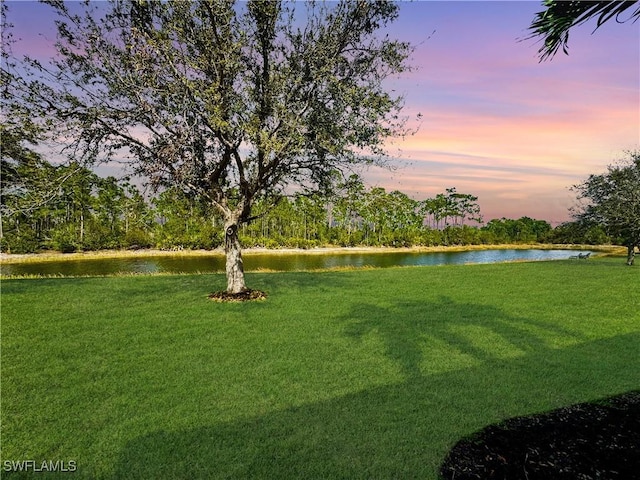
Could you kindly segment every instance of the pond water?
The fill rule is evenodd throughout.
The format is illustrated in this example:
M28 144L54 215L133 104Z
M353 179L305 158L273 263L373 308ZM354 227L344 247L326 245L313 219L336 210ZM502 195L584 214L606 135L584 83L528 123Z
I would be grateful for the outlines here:
M579 252L564 250L544 250L530 249L526 250L507 249L503 250L482 250L459 252L410 252L402 251L331 253L251 253L244 256L245 271L271 270L276 271L294 271L328 269L342 267L360 267L429 266L455 264L481 264L520 261L544 261L566 259ZM122 258L81 259L13 264L3 264L1 268L2 276L34 275L53 276L89 276L112 275L122 273L207 273L224 272L225 266L224 256L219 253L208 255L191 256L185 255L155 256L146 256Z

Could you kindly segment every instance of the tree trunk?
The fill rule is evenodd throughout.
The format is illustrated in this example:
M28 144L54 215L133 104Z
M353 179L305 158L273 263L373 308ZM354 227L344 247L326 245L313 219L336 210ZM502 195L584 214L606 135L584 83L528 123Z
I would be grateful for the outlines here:
M83 243L84 241L84 215L85 214L81 213L80 218L81 221L80 226L80 242Z
M246 290L244 275L243 262L241 252L241 247L238 236L238 223L227 223L225 226L225 245L226 265L227 287L227 292L232 293L239 293Z
M631 266L634 265L635 253L635 245L629 245L628 248L627 265Z

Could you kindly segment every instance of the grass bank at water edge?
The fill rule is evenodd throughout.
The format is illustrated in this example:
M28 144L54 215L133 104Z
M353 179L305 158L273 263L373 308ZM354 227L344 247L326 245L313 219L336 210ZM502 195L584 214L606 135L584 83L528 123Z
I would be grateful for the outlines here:
M605 397L640 387L640 299L632 293L640 280L640 270L626 267L619 257L582 262L571 261L309 273L248 274L248 286L268 291L267 301L244 304L219 304L206 300L207 293L224 288L224 275L2 280L2 478L69 478L69 473L8 472L6 462L26 460L74 462L76 479L212 478L437 478L437 468L451 446L461 437L496 421Z

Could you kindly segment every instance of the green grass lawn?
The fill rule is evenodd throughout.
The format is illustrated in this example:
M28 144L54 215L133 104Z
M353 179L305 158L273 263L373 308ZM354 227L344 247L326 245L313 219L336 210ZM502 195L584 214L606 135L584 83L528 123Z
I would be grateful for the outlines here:
M75 475L59 474L59 478L124 479L266 478L403 478L436 479L438 468L449 448L463 436L499 420L592 400L640 388L640 269L626 267L620 257L591 260L463 266L425 267L314 273L248 274L248 286L268 291L268 300L246 304L219 304L206 300L207 293L224 288L224 276L214 275L2 280L2 478L26 478L4 471L8 460L75 461ZM39 472L37 478L55 478Z

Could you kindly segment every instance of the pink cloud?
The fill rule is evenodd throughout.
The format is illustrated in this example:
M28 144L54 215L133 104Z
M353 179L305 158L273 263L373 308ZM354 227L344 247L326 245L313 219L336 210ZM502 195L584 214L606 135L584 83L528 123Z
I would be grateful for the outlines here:
M537 46L527 42L517 43L532 18L531 9L540 10L540 5L492 4L483 1L470 14L468 2L455 14L439 1L435 17L424 30L444 19L441 30L419 46L413 58L421 67L396 83L397 90L405 94L406 112L411 118L419 112L423 115L418 134L391 145L391 152L408 159L407 166L396 173L393 180L380 176L373 178L393 188L406 188L421 197L431 196L451 186L479 196L486 217L521 216L566 220L575 197L567 188L592 174L601 171L625 150L640 147L640 34L637 27L614 25L592 35L590 29L572 32L570 57L560 55L551 62L539 64L536 55ZM407 23L420 24L417 18L421 12L427 18L432 9L427 2L411 5L412 19ZM404 29L404 35L411 37L411 29ZM484 9L492 11L483 16Z

